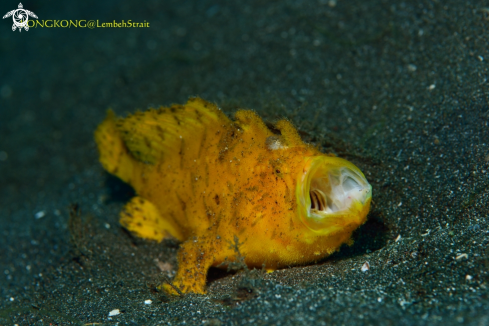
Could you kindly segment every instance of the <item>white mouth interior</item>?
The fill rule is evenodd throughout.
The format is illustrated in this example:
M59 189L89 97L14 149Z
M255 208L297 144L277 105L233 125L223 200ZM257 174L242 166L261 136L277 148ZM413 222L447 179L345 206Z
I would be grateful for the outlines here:
M309 193L310 199L310 203L309 212L311 216L324 217L324 214L335 213L349 209L353 201L358 201L364 204L371 195L371 186L364 177L346 166L338 169L334 169L327 172L319 170L312 176Z

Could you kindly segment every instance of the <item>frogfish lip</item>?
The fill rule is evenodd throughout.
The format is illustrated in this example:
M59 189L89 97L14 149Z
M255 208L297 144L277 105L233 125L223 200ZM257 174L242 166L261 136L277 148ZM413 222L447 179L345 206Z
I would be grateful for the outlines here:
M333 234L346 231L353 230L364 223L370 206L372 192L372 188L361 171L352 163L342 158L325 156L307 157L302 173L298 177L296 191L296 198L299 218L309 229L317 233L326 234Z

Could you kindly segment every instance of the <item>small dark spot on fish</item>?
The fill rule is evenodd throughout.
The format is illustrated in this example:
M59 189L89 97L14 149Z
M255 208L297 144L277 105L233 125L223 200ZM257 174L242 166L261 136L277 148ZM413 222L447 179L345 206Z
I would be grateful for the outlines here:
M145 145L149 148L151 148L151 144L148 138L144 138Z

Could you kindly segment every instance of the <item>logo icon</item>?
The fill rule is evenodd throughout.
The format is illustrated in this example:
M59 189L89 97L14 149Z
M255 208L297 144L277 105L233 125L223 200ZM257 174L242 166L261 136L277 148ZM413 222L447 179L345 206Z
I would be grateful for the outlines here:
M23 27L27 32L29 29L28 22L29 16L30 16L37 19L38 18L33 12L23 9L23 7L22 3L19 3L18 8L9 12L3 16L3 19L7 18L11 16L13 17L13 20L12 31L16 31L14 30L18 29L20 33Z

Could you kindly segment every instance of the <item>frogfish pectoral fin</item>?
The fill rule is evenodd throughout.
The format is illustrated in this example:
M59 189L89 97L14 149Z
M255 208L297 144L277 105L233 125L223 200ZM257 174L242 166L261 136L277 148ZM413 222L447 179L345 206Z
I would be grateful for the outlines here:
M120 222L123 227L140 237L161 242L165 237L172 236L180 240L183 238L180 232L166 219L162 216L155 205L142 197L136 196L131 199L124 207L120 214Z
M178 272L172 284L162 284L159 288L172 295L180 294L174 288L178 288L180 292L185 293L191 292L199 294L206 294L205 288L207 275L208 270L213 264L223 253L221 241L214 236L191 238L181 245L178 255Z

